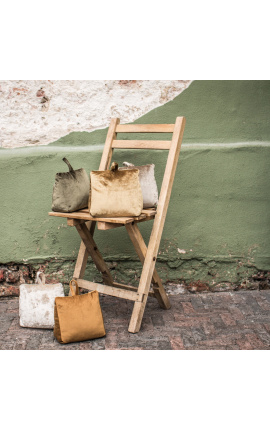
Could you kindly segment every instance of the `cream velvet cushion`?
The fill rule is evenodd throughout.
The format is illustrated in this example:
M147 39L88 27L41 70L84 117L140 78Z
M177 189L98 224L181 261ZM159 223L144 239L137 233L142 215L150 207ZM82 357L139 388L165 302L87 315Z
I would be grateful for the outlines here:
M143 199L143 207L144 209L157 206L158 202L158 191L157 184L155 178L155 164L149 164L141 166L135 166L132 164L124 161L123 166L118 170L133 169L139 169L139 179L142 191Z

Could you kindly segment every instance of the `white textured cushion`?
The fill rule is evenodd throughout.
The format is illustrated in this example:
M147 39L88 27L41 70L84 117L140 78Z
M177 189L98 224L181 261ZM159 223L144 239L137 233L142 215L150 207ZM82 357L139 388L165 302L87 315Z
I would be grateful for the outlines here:
M158 190L154 172L155 166L154 164L149 164L141 166L135 166L132 164L124 161L123 166L119 169L133 169L135 168L139 170L139 179L142 191L143 197L143 209L152 207L157 206L158 200Z
M24 284L20 285L19 309L20 319L20 326L24 327L53 329L54 325L54 308L55 298L64 296L63 284L59 283L57 284Z

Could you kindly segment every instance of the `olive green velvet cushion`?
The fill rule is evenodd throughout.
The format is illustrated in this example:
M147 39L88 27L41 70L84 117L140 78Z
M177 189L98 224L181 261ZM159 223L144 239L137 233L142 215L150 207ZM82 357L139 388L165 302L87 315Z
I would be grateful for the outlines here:
M89 176L83 168L76 170L73 169L67 161L66 159L65 159L70 168L70 172L57 173L55 179L55 183L53 188L52 205L52 210L58 212L73 212L87 207L88 205L89 194L90 184Z

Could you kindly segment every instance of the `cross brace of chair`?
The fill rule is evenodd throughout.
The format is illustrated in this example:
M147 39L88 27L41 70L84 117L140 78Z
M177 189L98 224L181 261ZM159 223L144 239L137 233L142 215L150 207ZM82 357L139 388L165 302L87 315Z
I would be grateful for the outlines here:
M160 278L155 268L153 271L152 282L151 282L153 291L149 291L149 287L138 289L134 287L114 282L109 269L100 252L95 242L91 233L91 227L85 223L76 224L76 228L83 242L89 256L90 255L95 265L102 276L104 284L96 283L88 281L82 279L83 275L81 267L80 273L76 273L76 267L74 273L74 278L77 280L79 287L91 290L96 290L101 293L138 302L143 302L144 295L146 294L157 298L161 306L165 309L169 309L170 305ZM142 264L144 264L145 256L147 251L147 247L139 230L137 225L134 223L124 225L127 231ZM77 265L81 266L82 262L77 260Z

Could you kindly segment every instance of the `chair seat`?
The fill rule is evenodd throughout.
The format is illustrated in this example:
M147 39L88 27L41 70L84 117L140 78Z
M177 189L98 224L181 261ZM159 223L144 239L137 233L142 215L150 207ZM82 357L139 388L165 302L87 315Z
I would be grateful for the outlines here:
M70 213L54 212L49 212L49 215L52 216L60 217L85 221L95 221L113 224L126 224L131 223L135 221L141 221L151 219L153 219L156 213L156 208L143 209L141 215L137 217L92 217L90 214L88 208L78 211Z

